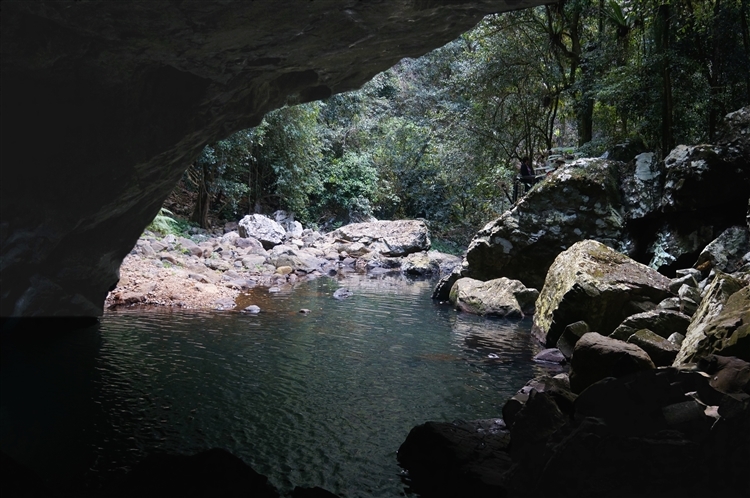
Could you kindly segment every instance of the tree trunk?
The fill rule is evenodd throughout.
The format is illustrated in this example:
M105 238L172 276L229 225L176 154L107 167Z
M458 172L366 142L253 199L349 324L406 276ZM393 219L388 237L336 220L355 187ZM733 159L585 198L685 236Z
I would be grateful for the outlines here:
M191 221L198 224L201 228L205 229L208 228L208 214L210 202L210 194L212 178L209 164L202 163L199 173L199 177L198 194L194 210L191 217Z
M656 47L660 62L660 70L662 82L661 123L661 153L663 159L674 147L673 130L673 107L671 73L671 67L669 54L670 42L670 9L668 4L663 4L658 7L657 11L655 31L655 37Z

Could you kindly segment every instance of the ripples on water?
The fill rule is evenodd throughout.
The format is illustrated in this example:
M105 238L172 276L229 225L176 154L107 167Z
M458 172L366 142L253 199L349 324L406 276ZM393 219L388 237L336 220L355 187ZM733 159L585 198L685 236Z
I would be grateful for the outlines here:
M233 313L119 311L106 313L97 330L72 335L51 343L3 351L1 431L3 450L52 479L68 480L70 486L95 486L100 479L122 474L134 463L153 450L190 453L213 447L224 447L245 460L284 492L296 486L320 486L344 497L403 495L395 453L412 427L427 421L499 417L503 401L532 377L545 371L530 361L539 348L529 335L530 321L489 320L456 312L429 300L432 282L389 277L350 277L343 281L321 279L300 285L292 292L269 294L262 289L244 298L242 305L257 304L263 311L257 316ZM345 284L355 295L343 301L332 299L333 292Z

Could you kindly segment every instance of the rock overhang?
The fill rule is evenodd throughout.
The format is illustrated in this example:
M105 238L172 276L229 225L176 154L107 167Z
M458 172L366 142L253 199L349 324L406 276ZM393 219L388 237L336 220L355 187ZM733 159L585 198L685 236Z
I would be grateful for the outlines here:
M543 0L466 1L423 1L345 2L322 1L282 4L275 2L71 2L13 1L3 2L0 50L2 54L2 134L0 198L0 315L90 315L100 309L108 289L117 281L119 265L183 172L205 144L259 123L265 113L284 104L291 94L301 103L357 87L402 58L418 56L445 43L472 27L486 14L541 5Z

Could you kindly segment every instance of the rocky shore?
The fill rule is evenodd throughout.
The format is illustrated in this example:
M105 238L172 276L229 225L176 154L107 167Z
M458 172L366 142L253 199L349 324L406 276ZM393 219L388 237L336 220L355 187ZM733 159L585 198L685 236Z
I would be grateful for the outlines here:
M750 457L750 117L750 107L728 114L724 134L715 145L679 146L661 163L650 153L641 153L628 163L602 159L584 159L560 169L531 190L518 204L482 229L474 239L461 266L437 285L432 297L448 301L461 312L510 317L534 313L532 334L547 348L543 358L570 364L569 374L532 379L507 401L497 419L427 423L413 428L397 454L410 488L425 497L556 496L586 497L613 496L750 496L746 467Z
M426 277L448 275L462 260L458 257L431 250L428 230L423 222L410 220L357 223L348 225L326 234L304 228L284 212L277 212L274 219L258 214L247 216L238 222L227 224L221 232L211 234L203 230L184 237L145 232L121 266L119 283L108 295L105 304L108 309L142 306L165 306L186 309L239 310L234 302L243 291L259 286L275 292L308 280L338 273L357 272L377 273L394 272Z

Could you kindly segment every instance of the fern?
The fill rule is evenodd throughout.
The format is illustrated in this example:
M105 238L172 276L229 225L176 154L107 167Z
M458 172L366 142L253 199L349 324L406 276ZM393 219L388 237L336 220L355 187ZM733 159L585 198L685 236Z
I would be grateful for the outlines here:
M177 220L170 217L173 213L167 209L162 207L156 216L148 226L147 229L153 232L157 232L165 235L172 232L177 224Z

